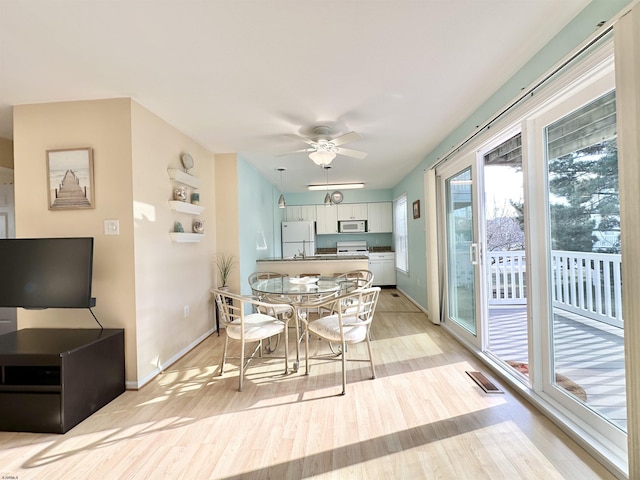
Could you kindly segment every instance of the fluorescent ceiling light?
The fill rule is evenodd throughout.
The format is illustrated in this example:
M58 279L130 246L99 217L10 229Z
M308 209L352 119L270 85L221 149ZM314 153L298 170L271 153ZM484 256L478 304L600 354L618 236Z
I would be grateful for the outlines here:
M330 190L341 189L345 190L346 189L358 189L364 187L364 183L346 183L344 184L326 184L308 185L308 190Z

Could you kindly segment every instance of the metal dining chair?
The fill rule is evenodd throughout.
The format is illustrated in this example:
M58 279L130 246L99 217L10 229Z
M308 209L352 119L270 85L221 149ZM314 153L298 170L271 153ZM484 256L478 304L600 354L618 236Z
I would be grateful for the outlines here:
M263 340L284 333L284 344L285 374L288 374L288 334L287 323L291 318L295 318L295 311L291 305L266 303L252 296L237 295L224 290L212 289L221 315L221 320L226 330L225 342L220 370L220 375L223 376L227 355L229 339L239 341L241 345L239 384L239 391L242 391L245 372L249 363L254 357L256 353L261 353ZM247 356L245 350L246 345L254 342L258 343L251 355ZM276 308L285 319L264 313Z
M366 341L369 358L365 360L358 360L352 359L352 361L369 361L371 369L371 379L375 378L375 369L369 332L373 319L381 287L371 287L363 289L358 289L348 294L323 300L315 305L326 307L326 311L333 312L314 320L303 319L305 330L305 347L306 375L310 372L309 355L309 335L313 334L320 338L339 345L341 349L342 373L342 395L346 394L346 377L347 345Z

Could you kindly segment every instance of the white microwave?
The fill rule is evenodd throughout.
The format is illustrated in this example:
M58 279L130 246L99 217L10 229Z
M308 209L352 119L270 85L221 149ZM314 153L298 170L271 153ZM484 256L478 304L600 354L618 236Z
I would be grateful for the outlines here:
M366 221L362 220L351 220L347 221L339 221L339 233L357 233L366 232Z

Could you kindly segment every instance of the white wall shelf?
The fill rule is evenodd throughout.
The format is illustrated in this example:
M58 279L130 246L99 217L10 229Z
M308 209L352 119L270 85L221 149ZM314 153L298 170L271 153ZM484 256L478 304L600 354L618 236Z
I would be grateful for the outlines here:
M204 234L193 233L175 232L170 232L169 234L173 242L180 243L195 243L200 242L204 238Z
M171 179L175 181L194 188L199 188L202 180L179 169L168 169L168 173Z
M193 215L200 215L204 210L203 206L191 204L191 203L174 200L169 201L170 206L172 210L179 212L186 213Z

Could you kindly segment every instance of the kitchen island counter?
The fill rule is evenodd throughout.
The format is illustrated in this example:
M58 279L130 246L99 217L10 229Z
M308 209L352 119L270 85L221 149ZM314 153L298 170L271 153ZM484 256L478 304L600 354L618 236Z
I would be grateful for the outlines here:
M296 276L302 274L318 274L324 276L333 276L355 270L364 270L368 269L368 257L365 255L355 255L351 256L347 255L323 254L302 258L270 258L257 260L257 271L264 272L268 271L278 273L283 273L292 276Z

